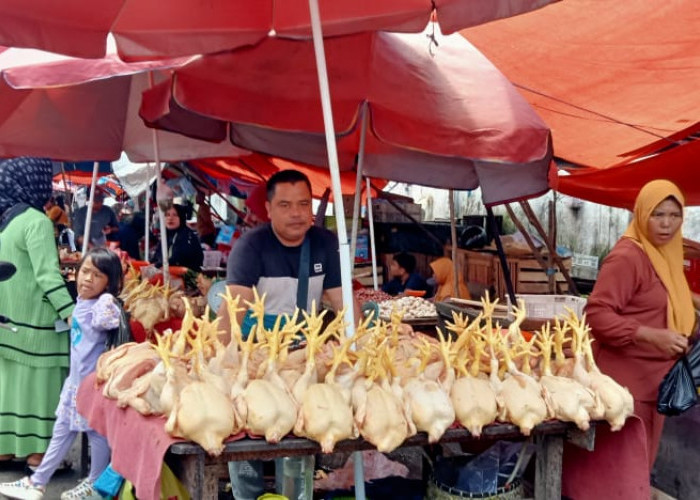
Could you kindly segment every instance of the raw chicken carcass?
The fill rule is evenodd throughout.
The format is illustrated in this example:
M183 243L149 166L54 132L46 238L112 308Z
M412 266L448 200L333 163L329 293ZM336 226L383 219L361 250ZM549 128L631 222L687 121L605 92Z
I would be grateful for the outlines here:
M488 341L492 346L497 342L501 349L506 367L509 373L502 382L498 376L498 362L492 353L491 379L492 385L496 390L499 413L499 420L517 425L523 435L529 436L533 428L547 418L549 413L546 403L543 397L543 388L533 377L519 371L512 360L510 346L506 345L507 340L500 337L496 339L491 328Z
M484 426L492 423L496 420L498 413L496 395L487 376L480 371L480 362L485 346L485 341L475 335L470 339L474 349L470 370L467 370L467 357L457 364L462 376L456 379L451 389L451 398L456 416L460 424L474 436L479 437Z
M339 366L345 362L350 363L347 359L347 352L354 339L345 339L342 346L335 354L331 368L323 383L313 383L305 387L295 386L295 395L299 392L300 406L294 429L296 435L309 438L319 443L324 453L331 453L339 440L358 437L358 431L353 418L350 389L336 381L336 374ZM322 337L311 329L307 338L307 348L310 356L307 362L307 371L315 371L315 352L328 333L335 333L328 329L335 324L331 323ZM339 314L336 318L342 318L343 314Z
M390 384L388 370L392 369L391 362L392 356L387 352L385 340L372 346L365 346L362 352L364 359L359 363L366 364L365 377L361 377L356 380L352 389L352 401L355 421L362 437L372 444L381 452L390 452L400 446L407 438L416 433L415 426L410 418L408 406L403 398L402 389L397 379ZM366 358L371 355L371 364ZM380 334L374 337L384 337Z
M228 436L234 433L235 421L233 406L229 398L213 385L205 382L191 382L184 387L172 411L176 416L171 434L191 440L201 445L210 455L217 456L223 451L224 441Z
M602 373L596 364L592 353L591 344L593 340L588 334L585 324L585 317L579 321L571 314L570 323L574 332L576 340L575 350L576 354L576 362L574 368L574 378L594 392L601 400L605 409L604 418L610 424L612 432L619 430L624 426L625 420L634 412L634 400L628 389L622 386L609 376ZM586 360L589 368L585 369Z
M545 400L554 417L562 421L574 422L582 430L588 430L592 416L598 417L602 411L600 400L595 393L572 378L552 375L551 366L551 359L553 343L548 324L547 323L537 335L537 341L541 351L542 361L542 374L540 378L540 383L545 390Z
M261 304L257 307L253 304L254 316L258 316L257 332L266 335L266 346L269 353L264 378L249 381L243 392L242 397L246 407L246 421L245 428L253 434L265 436L266 440L271 443L277 443L286 435L292 431L297 418L298 406L291 393L279 375L276 370L276 360L282 343L286 335L294 335L299 330L296 324L296 316L287 322L286 326L281 328L281 317L278 317L272 330L266 333L262 325L263 312Z
M454 370L451 365L451 340L446 341L439 331L440 349L445 368L445 377L440 381L427 379L424 374L425 368L432 352L432 344L425 341L422 348L422 358L419 367L419 375L410 379L403 388L404 397L408 403L409 414L417 430L427 432L430 443L435 443L441 438L447 428L455 422L455 411L449 396L454 380Z

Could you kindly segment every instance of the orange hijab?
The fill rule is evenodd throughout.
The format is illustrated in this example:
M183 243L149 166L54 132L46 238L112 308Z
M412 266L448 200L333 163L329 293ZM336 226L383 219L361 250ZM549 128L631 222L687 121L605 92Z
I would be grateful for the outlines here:
M661 179L649 182L641 189L636 199L634 209L634 217L623 237L630 238L643 248L668 293L668 314L667 323L669 328L686 335L690 335L694 326L695 316L691 292L683 271L683 252L682 233L680 228L667 245L656 247L648 240L648 221L655 208L666 199L670 197L674 198L683 209L685 201L683 195L678 187L670 181Z
M434 299L435 302L443 301L448 298L454 296L454 269L452 260L446 257L441 257L429 264L434 274L435 280L438 286ZM461 275L458 282L460 298L465 299L469 299L470 295L468 290Z

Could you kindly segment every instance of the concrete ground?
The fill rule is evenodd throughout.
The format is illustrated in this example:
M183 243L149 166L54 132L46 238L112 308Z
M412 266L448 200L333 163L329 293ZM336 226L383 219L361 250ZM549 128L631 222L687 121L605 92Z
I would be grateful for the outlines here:
M67 458L73 465L72 470L67 470L57 471L49 483L46 494L44 496L44 500L59 500L61 493L76 486L81 479L80 474L80 437L73 446ZM25 470L25 462L17 460L9 464L0 464L0 482L9 482L17 480L26 475ZM3 498L0 494L0 498Z

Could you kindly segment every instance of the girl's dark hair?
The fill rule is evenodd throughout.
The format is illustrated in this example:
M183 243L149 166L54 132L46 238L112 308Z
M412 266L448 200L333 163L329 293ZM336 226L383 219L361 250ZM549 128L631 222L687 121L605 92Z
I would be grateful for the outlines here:
M109 293L115 297L117 297L121 291L123 282L123 273L121 261L117 254L105 248L93 248L86 253L77 269L77 274L87 258L91 258L93 264L96 268L107 276L107 284L105 292Z

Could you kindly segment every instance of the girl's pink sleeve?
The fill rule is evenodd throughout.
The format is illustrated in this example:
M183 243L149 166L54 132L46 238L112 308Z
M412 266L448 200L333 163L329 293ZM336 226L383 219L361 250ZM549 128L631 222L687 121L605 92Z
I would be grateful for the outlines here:
M109 293L102 294L93 307L92 326L94 328L102 330L110 330L118 327L120 322L120 310L115 298Z

